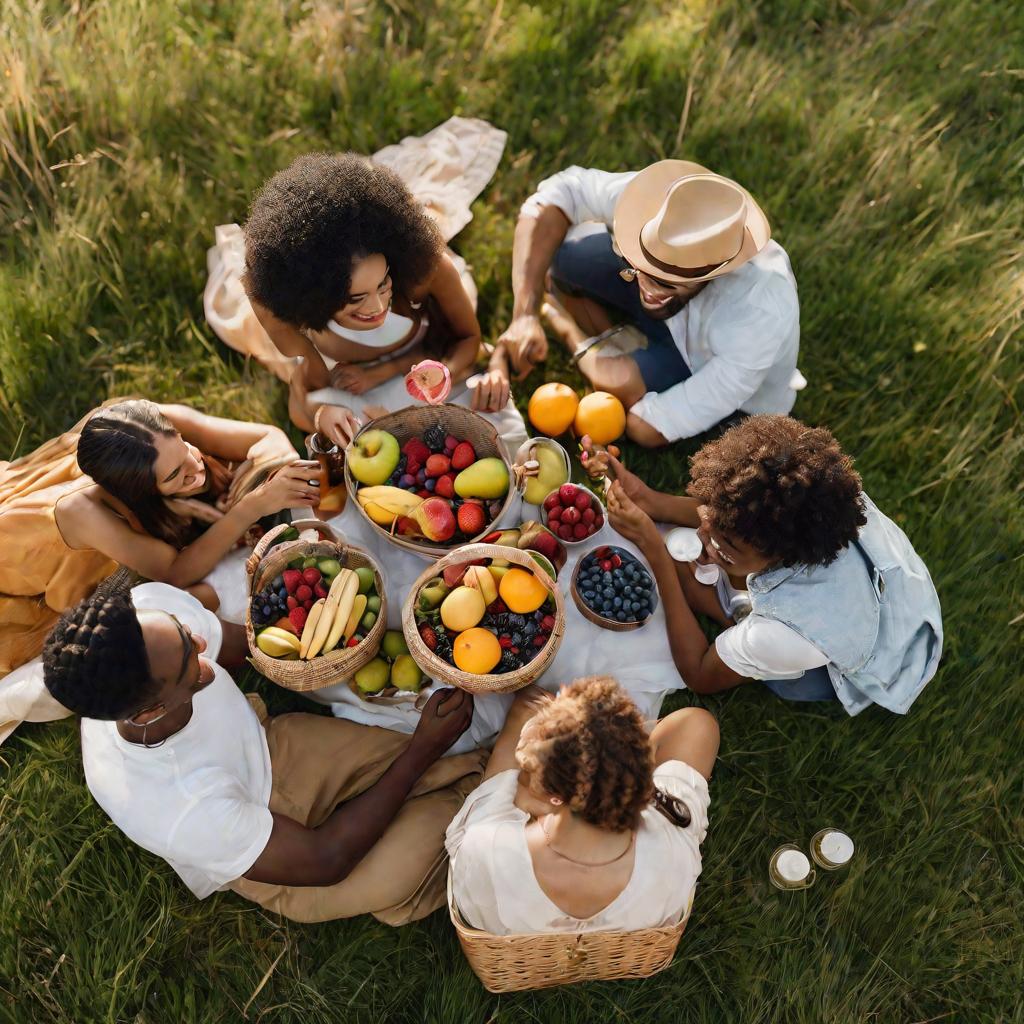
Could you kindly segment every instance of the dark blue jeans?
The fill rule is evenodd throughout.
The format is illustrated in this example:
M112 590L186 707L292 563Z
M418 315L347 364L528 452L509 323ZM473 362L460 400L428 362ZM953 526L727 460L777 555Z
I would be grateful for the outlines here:
M764 680L763 683L777 695L786 700L801 702L820 701L834 701L838 700L826 666L804 671L803 676L794 679Z
M603 224L582 224L573 238L566 239L557 251L550 270L554 284L565 294L591 298L622 315L623 319L637 327L648 340L648 347L629 353L637 365L647 390L661 392L688 378L691 372L677 347L665 322L649 317L641 304L637 283L624 281L618 274L630 265L614 252L608 230Z

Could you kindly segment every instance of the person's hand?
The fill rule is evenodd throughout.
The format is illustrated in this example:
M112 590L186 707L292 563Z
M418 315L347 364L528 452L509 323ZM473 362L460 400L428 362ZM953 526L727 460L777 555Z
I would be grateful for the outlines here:
M618 449L611 445L608 450L594 445L588 435L584 435L581 443L583 450L581 460L588 475L593 479L606 477L619 482L623 493L644 512L649 516L653 515L655 492L637 476L626 468L617 457Z
M508 354L517 380L523 380L537 364L544 361L548 354L548 343L539 315L533 314L514 317L508 328L497 340L497 346L503 346Z
M349 409L343 406L325 405L318 410L314 418L314 424L316 431L322 433L343 450L362 426L360 419Z
M472 405L473 409L480 412L498 412L507 405L510 393L510 383L507 371L499 367L492 367L479 376L477 385L473 392Z
M357 363L339 363L330 372L331 386L355 395L361 395L375 387L385 379L382 369L388 364L380 364L373 366Z
M624 537L634 543L643 550L652 544L661 543L661 536L650 516L636 503L626 493L622 483L616 479L608 489L608 519L611 526Z
M431 695L420 716L409 749L423 759L424 764L432 764L456 741L469 726L473 717L474 703L472 694L455 688L444 688Z
M251 446L247 453L247 458L255 463L268 462L290 455L297 460L298 454L285 432L277 428L272 428L261 439Z
M301 506L315 506L319 500L319 488L320 466L318 462L307 460L298 460L279 470L262 484L251 492L250 499L256 512L255 518L271 515L283 510Z

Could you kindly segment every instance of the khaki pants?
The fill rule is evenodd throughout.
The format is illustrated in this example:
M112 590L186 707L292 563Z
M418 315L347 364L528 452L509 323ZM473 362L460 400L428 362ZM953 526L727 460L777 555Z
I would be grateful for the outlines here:
M479 783L486 756L482 751L438 759L424 774L383 835L347 877L333 886L307 887L265 884L241 878L231 884L233 891L285 917L300 922L316 922L367 914L396 927L423 918L444 904L448 860L444 845L445 830L467 795ZM273 779L269 809L312 828L321 824L339 804L369 789L410 742L411 736L324 716L296 713L265 719Z

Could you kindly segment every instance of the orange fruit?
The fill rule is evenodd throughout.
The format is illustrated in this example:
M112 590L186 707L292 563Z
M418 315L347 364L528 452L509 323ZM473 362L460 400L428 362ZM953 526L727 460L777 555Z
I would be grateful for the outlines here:
M499 587L499 595L511 612L518 614L527 614L536 611L544 602L548 595L548 590L533 573L519 568L512 568L502 577Z
M530 398L528 406L528 415L532 424L540 433L554 437L561 435L572 425L579 403L578 395L572 388L561 382L549 382L538 387Z
M610 393L599 391L587 395L580 401L575 414L574 425L577 436L589 435L595 444L606 445L616 440L624 433L626 422L626 412L620 400Z
M484 674L490 672L498 663L501 657L501 647L495 634L482 627L475 627L462 632L456 637L453 647L453 660L460 670L474 674Z

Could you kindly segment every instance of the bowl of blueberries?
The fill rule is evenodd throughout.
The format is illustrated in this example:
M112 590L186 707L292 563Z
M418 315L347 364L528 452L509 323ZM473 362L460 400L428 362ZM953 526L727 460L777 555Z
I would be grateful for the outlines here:
M580 558L572 577L571 592L575 603L583 616L601 627L615 631L625 631L640 628L651 617L658 604L657 587L649 570L641 561L625 549L603 544Z

